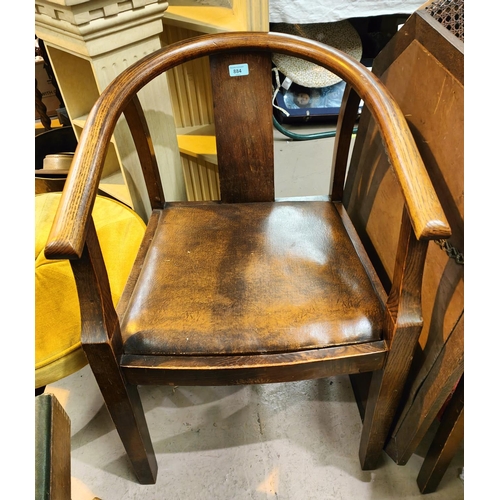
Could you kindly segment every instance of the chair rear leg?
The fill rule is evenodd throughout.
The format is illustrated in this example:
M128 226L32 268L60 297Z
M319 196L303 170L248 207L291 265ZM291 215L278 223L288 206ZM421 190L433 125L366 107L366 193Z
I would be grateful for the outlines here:
M417 478L417 483L421 493L426 494L436 491L440 482L464 438L464 380L463 375L447 406L445 411L442 416L440 425L426 455Z
M110 344L104 342L103 344L85 345L84 349L108 410L124 446L138 480L142 484L155 484L158 468L144 412L137 387L129 384L125 381L118 365Z

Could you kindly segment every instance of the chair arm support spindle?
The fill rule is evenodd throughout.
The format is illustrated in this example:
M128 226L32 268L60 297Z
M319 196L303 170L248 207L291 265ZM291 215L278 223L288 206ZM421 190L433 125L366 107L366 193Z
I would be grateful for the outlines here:
M119 330L119 321L113 303L108 275L94 224L91 217L84 248L81 258L70 262L75 278L81 311L81 317L86 319L82 323L81 339L83 344L99 344L111 342L115 353L122 352L121 335L116 334Z

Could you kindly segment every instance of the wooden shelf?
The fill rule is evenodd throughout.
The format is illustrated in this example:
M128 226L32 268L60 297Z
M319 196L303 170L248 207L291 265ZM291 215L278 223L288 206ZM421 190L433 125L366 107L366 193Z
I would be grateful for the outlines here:
M241 31L243 28L238 19L234 14L231 9L220 7L212 7L208 6L200 7L169 6L163 18L168 20L170 24L205 33L214 33L226 31Z
M206 161L213 164L217 164L217 157L214 124L210 125L205 125L181 128L177 129L177 136L179 149L180 153L188 155L192 157Z
M83 129L87 119L88 115L89 114L85 114L85 115L80 116L72 120L73 125L74 125L82 129Z

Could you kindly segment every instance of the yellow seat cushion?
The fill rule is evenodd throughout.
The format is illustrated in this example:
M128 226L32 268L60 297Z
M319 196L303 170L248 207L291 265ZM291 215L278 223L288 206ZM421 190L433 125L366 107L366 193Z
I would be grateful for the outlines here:
M35 387L38 388L58 380L77 371L87 364L80 340L81 327L79 303L75 282L69 262L64 260L47 260L44 255L44 249L62 193L44 193L35 196ZM145 223L133 210L118 202L102 196L97 196L93 211L93 216L105 263L107 267L113 301L116 306L124 288L145 230Z

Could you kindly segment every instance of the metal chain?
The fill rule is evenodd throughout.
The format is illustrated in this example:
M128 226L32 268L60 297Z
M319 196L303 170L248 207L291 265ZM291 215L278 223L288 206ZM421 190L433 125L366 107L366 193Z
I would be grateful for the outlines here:
M447 253L448 257L454 259L458 265L464 265L464 257L463 253L461 253L446 240L442 239L438 240L434 240L437 245Z

